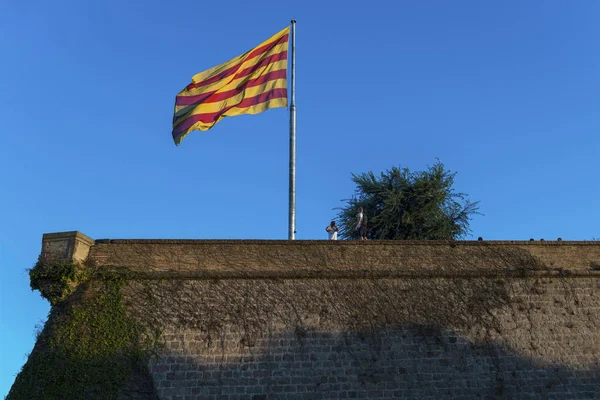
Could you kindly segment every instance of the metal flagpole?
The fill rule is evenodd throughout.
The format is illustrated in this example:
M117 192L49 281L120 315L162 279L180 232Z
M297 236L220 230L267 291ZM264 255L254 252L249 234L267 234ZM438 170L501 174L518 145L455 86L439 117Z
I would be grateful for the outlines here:
M296 20L291 20L291 88L290 111L290 146L289 169L289 197L288 240L295 240L295 235L296 231L295 226L295 183L296 161L296 116L295 93L295 28Z

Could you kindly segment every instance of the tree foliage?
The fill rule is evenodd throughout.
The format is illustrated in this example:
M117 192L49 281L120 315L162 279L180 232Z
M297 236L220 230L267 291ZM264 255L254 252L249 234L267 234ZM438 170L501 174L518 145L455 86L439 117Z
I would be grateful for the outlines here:
M357 238L356 229L358 208L363 207L367 217L367 238L385 240L446 240L463 238L469 231L469 222L473 214L478 214L478 202L471 202L464 193L457 193L453 188L455 173L445 169L443 164L438 160L435 164L422 171L412 172L408 169L395 167L382 173L378 177L372 172L351 175L356 187L354 197L348 200L337 216L341 239Z

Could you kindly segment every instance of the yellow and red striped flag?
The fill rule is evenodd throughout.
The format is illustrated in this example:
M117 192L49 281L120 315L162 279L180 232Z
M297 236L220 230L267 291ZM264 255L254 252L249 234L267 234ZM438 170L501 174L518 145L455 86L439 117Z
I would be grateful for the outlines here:
M190 84L176 96L172 135L177 146L189 132L195 130L207 130L211 128L224 117L245 114L257 114L271 108L287 106L287 66L289 26L253 49L225 63L194 75Z

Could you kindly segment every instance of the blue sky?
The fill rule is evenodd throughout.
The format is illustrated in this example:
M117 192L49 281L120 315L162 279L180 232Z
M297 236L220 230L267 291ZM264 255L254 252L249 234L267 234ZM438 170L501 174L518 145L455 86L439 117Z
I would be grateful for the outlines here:
M280 108L254 116L229 117L207 132L193 132L176 148L170 136L174 98L194 74L239 55L285 27L291 18L297 18L297 239L326 239L325 228L343 199L352 195L351 172L382 171L397 165L420 171L439 158L451 171L458 171L455 187L480 203L483 215L473 219L471 238L526 240L530 238L585 240L600 237L599 177L600 133L600 55L598 51L600 3L552 1L370 1L222 2L194 1L30 1L4 0L0 2L0 325L0 396L6 395L34 342L34 326L45 319L50 308L37 292L30 292L27 271L37 259L43 232L79 230L93 238L232 238L287 239L288 111Z

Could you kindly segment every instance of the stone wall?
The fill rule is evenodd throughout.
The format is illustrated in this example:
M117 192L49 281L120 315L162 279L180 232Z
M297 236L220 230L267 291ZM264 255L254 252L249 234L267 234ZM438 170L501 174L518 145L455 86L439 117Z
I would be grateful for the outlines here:
M147 364L154 387L149 395L147 382L141 385L134 375L123 390L122 398L199 399L254 399L397 398L416 399L453 398L570 399L599 398L600 385L600 242L395 242L124 240L90 240L78 233L78 254L89 254L85 267L119 272L128 281L122 292L127 313L160 331L162 346ZM55 254L62 254L57 241L70 242L64 237L50 236Z
M356 398L531 398L550 399L597 398L600 388L600 279L576 276L568 277L505 278L498 282L485 278L451 279L446 278L371 280L282 280L278 281L246 280L166 282L130 289L141 296L129 298L163 329L166 348L150 365L157 392L163 399ZM159 300L160 308L153 308L142 299L149 294Z
M600 275L590 267L600 261L600 243L588 242L429 242L217 241L102 240L92 248L91 257L99 263L126 267L143 278L167 277L161 284L132 282L129 294L131 310L137 307L163 329L166 348L149 366L160 398L200 399L323 398L595 398L600 391ZM157 300L158 308L144 302L149 295Z
M487 272L493 269L515 269L521 261L513 257L534 257L550 269L590 270L590 263L600 262L600 242L531 241L380 241L309 241L235 240L125 240L105 239L97 240L90 250L90 257L100 265L111 265L126 266L130 271L151 272L162 272L169 271L199 273L204 272L272 272L284 274L301 271L376 271L387 270L397 272L415 271L419 273L430 270L438 272L444 269ZM511 259L506 259L510 252Z

